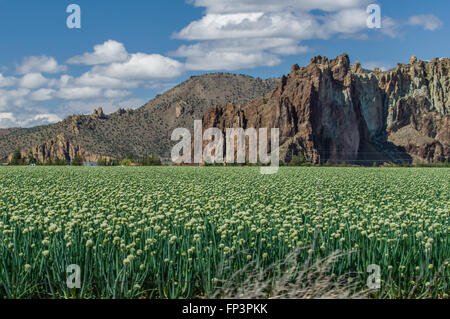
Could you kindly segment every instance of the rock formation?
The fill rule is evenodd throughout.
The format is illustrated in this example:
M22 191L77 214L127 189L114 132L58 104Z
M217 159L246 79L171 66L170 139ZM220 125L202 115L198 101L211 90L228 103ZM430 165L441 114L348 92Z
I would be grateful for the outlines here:
M75 158L76 155L79 155L84 161L89 162L96 162L102 157L107 160L112 159L109 157L105 157L90 153L84 149L79 145L73 144L70 138L68 138L63 135L59 135L54 138L42 144L27 150L21 152L21 158L27 158L31 153L35 159L44 164L48 159L59 159L63 160L70 161ZM11 160L12 156L11 154L7 160Z
M214 107L202 117L204 128L217 127L225 133L226 128L240 127L245 128L280 128L280 152L282 160L289 161L293 155L302 154L312 163L322 163L326 162L368 164L390 162L436 162L450 159L449 75L450 59L436 59L430 62L418 61L416 57L412 57L409 65L399 64L395 69L385 72L364 70L358 62L351 66L348 55L344 54L332 60L319 56L312 58L310 65L302 68L294 64L289 76L282 78L278 86L269 99L258 99L244 106L229 104L225 104Z

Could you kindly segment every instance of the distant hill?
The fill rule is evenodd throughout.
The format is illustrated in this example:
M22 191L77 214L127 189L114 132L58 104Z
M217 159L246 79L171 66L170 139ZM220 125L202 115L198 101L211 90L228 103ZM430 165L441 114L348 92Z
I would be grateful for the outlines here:
M278 84L279 79L272 79L264 80L247 76L222 73L217 73L194 77L166 92L156 97L140 108L135 110L121 110L106 116L100 108L91 115L73 115L58 123L50 125L28 128L16 128L0 130L0 158L7 159L16 150L20 150L23 156L27 155L31 151L36 159L42 162L48 159L53 159L57 158L71 160L79 153L86 161L96 161L99 157L116 158L131 154L137 157L153 154L165 157L170 157L170 136L174 128L181 127L193 129L193 121L201 118L209 109L218 104L229 102L237 104L245 104L257 98L265 95L269 96Z

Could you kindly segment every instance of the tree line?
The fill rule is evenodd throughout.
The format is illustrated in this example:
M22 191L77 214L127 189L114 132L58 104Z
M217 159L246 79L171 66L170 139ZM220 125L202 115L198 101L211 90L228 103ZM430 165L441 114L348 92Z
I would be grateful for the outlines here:
M53 159L50 158L41 163L31 152L26 156L22 156L21 150L16 150L13 154L9 162L4 162L14 166L36 165L53 166L83 166L85 162L83 158L77 153L71 161L66 159L61 159L57 157ZM124 158L116 159L112 159L101 157L98 159L97 164L99 166L156 166L162 165L161 159L157 156L153 155L149 156L146 156L136 159L131 155L128 155Z
M28 165L62 166L70 165L73 166L83 166L85 162L82 157L78 154L70 161L66 159L61 159L57 157L53 159L48 159L43 163L36 159L31 152L27 156L23 157L20 151L16 149L8 164L13 166ZM132 154L128 154L120 159L114 159L100 157L97 162L97 166L162 166L162 161L158 156L152 155L137 158ZM360 165L352 165L344 162L337 164L327 162L320 165L316 165L308 161L303 154L293 156L289 162L280 161L280 166L337 166L341 167L354 166L362 166ZM409 163L405 163L398 165L394 164L390 164L387 166L400 167L450 167L450 163L446 160L445 162L431 163L417 163L413 164ZM244 164L226 165L229 166L261 166L261 164L251 164L248 163ZM205 164L205 166L224 166L224 164ZM372 166L380 166L379 163L374 162Z

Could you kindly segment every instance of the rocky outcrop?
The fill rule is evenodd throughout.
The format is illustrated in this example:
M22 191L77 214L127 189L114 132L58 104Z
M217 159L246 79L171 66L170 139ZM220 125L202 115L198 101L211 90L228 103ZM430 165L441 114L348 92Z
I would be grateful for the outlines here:
M98 109L94 110L93 114L92 115L93 118L100 119L105 119L107 118L103 111L103 110L100 106Z
M398 65L395 69L385 72L378 70L371 72L363 69L359 63L351 64L348 56L344 54L332 60L319 56L312 58L310 65L302 68L294 64L289 76L282 78L278 86L269 99L258 99L245 106L226 104L214 107L203 118L204 128L219 127L225 134L225 129L234 127L251 128L280 128L280 151L282 160L289 161L293 155L302 154L311 162L318 163L324 162L370 164L374 162L436 162L450 159L449 106L448 94L449 88L449 59L436 59L430 62L419 61L414 56L408 65Z
M79 145L73 143L71 139L63 135L59 135L52 139L42 144L31 148L27 150L21 151L22 158L28 158L30 154L41 163L45 163L49 159L53 160L60 159L70 161L78 155L86 162L97 162L101 156L94 154L92 154L84 149ZM11 160L12 155L10 155L8 160ZM102 157L108 159L109 161L109 157Z
M450 104L449 98L450 82L450 59L435 59L430 62L418 61L416 57L412 57L409 65L400 64L393 70L377 74L380 87L385 94L386 122L386 133L389 141L405 150L407 154L411 156L414 161L423 161L432 162L450 160L450 128L449 124Z

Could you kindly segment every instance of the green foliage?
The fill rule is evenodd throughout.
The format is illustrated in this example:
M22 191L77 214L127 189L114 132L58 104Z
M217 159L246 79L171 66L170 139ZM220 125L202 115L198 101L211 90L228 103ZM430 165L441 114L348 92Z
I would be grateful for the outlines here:
M414 165L412 165L412 167L416 167L431 168L449 167L450 167L449 162L447 161L439 161L441 162L429 163L418 163Z
M306 159L304 155L302 154L298 155L294 155L289 163L290 166L302 166L306 164Z
M25 163L23 158L22 158L20 150L16 150L13 154L12 159L11 157L10 165L24 165Z
M154 155L152 156L146 156L142 158L139 162L140 165L143 166L161 166L162 164L162 163L159 157Z
M221 287L221 283L232 281L233 286L239 287L248 279L245 269L250 262L257 269L264 269L284 261L294 250L299 252L295 260L301 266L308 260L313 263L329 256L337 251L353 253L334 262L325 274L339 276L350 274L357 289L367 291L368 265L380 265L382 287L372 296L382 298L407 298L414 287L413 298L443 298L448 291L450 249L448 231L448 194L444 190L448 182L448 169L396 168L303 168L285 167L269 178L261 177L259 168L239 167L214 168L190 167L165 167L80 170L74 168L38 167L32 170L16 167L0 172L0 212L0 298L192 298L211 295ZM72 264L80 265L82 273L82 290L67 289L65 268ZM268 276L275 282L286 273L282 268L272 268Z
M100 157L97 162L98 165L101 166L108 166L108 161L105 159L101 157Z
M39 163L39 161L35 158L34 157L31 151L30 150L27 160L27 164L30 165L38 165Z
M132 162L130 159L125 159L121 161L121 165L124 166L131 166Z
M59 159L58 157L53 161L53 165L58 166L63 166L68 165L68 161L63 159Z
M82 158L78 153L74 158L71 163L72 166L83 166L84 164L84 162Z
M440 161L432 163L422 162L412 164L410 163L403 163L399 166L406 168L446 168L450 167L450 163L446 160L447 161Z
M100 157L97 163L100 166L119 166L120 162L119 160L115 159L109 159L109 160L105 158L101 157Z
M119 160L116 159L112 159L109 161L109 165L107 166L119 166Z

